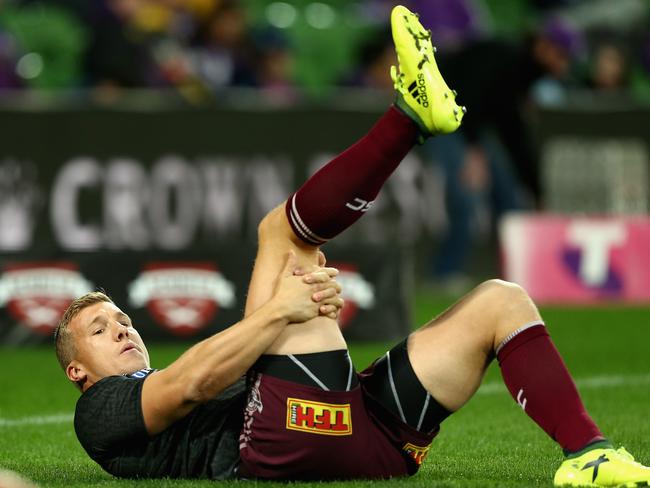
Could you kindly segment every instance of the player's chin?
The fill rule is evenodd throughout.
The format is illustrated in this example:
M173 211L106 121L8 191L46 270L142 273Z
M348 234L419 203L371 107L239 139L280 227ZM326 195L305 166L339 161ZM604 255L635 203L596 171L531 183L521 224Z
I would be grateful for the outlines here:
M149 367L146 360L142 355L136 355L140 357L132 357L128 358L121 363L122 374L131 374L135 372Z

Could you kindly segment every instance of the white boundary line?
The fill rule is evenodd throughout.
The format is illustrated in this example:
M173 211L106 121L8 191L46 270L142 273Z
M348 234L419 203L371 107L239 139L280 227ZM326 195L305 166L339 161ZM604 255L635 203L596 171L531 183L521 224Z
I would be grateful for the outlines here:
M38 425L59 424L72 422L74 415L71 413L65 413L63 414L57 414L42 416L35 416L10 419L0 418L0 428L7 427L17 427L29 425Z
M650 384L650 374L644 375L608 375L588 377L575 379L575 382L579 390L587 390L596 389L594 390L623 386L637 386ZM490 382L482 385L477 392L477 394L492 394L506 392L506 386L501 382Z
M580 390L594 390L625 386L635 386L650 385L650 374L644 375L608 375L588 377L576 379L575 382ZM60 413L51 415L39 416L33 416L10 419L0 417L0 428L6 428L36 425L51 425L55 424L72 423L74 416L72 413ZM476 393L482 395L498 394L507 392L504 384L500 382L490 382L482 385Z

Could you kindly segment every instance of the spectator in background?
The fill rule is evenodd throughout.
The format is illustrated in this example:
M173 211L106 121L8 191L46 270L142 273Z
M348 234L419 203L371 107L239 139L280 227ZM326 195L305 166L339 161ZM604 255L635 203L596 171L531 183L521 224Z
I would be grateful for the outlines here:
M15 70L17 59L17 47L14 39L9 33L2 30L0 26L0 90L5 89L14 89L22 86L20 80L16 74Z
M295 101L298 96L297 88L294 82L295 61L293 52L288 41L282 32L276 29L269 28L257 32L254 36L256 54L255 71L255 83L262 91L267 101L276 104L286 104Z
M390 31L381 31L371 37L358 48L357 60L352 71L344 76L341 82L344 86L362 87L389 92L393 92L393 83L389 75L391 66L397 65L397 61Z
M520 45L498 40L478 40L470 42L453 53L440 52L439 64L449 80L449 86L457 90L468 109L463 128L460 132L449 137L432 140L423 148L428 157L441 167L445 176L448 220L448 228L433 266L434 281L454 293L461 292L471 284L463 274L463 268L476 238L476 217L486 204L491 208L494 222L504 212L528 206L539 206L541 194L539 183L537 157L529 134L526 114L533 86L541 80L551 80L558 85L568 78L572 57L580 46L580 35L556 18L546 22L540 30Z
M591 88L600 92L616 93L620 93L628 87L628 72L629 70L627 56L619 44L613 41L606 40L596 44L592 58L590 76L588 83Z
M217 89L226 86L256 86L255 65L255 50L253 42L249 34L249 27L244 9L240 3L234 0L225 0L204 22L199 32L197 42L192 50L193 70L200 79L210 88Z
M433 45L448 53L472 40L476 40L484 37L485 31L480 7L476 0L410 0L409 4L415 11L419 12L422 24L431 30Z
M101 90L110 91L121 88L131 88L155 85L161 82L160 76L151 54L150 39L138 29L135 22L142 4L136 0L94 0L89 20L92 27L92 37L89 48L86 53L85 66L89 84L97 87Z
M650 33L646 32L642 35L639 48L639 55L636 61L634 70L633 71L633 94L636 99L650 102Z

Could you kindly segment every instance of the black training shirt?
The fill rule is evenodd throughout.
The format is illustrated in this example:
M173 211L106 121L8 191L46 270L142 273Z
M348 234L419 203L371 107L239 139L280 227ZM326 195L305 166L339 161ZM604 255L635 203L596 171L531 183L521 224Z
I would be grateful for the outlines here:
M173 424L164 431L152 437L147 434L141 407L141 393L144 379L155 370L146 369L127 376L112 376L104 378L85 391L77 402L74 423L78 439L90 457L112 475L120 477L156 478L162 477L222 479L232 477L239 460L238 438L242 426L245 397L245 385L243 379L238 381L213 400L197 407L187 416Z

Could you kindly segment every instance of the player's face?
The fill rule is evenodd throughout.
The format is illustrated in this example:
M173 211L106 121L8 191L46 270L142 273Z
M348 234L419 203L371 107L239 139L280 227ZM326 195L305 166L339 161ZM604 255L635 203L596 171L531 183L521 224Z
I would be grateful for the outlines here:
M100 302L83 309L73 318L68 327L73 335L77 353L75 359L68 368L68 376L74 381L85 379L85 389L106 376L131 373L149 367L149 357L148 352L140 336L132 324L130 318L114 304L109 302Z

